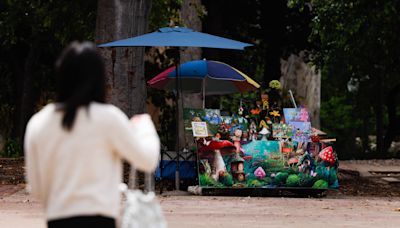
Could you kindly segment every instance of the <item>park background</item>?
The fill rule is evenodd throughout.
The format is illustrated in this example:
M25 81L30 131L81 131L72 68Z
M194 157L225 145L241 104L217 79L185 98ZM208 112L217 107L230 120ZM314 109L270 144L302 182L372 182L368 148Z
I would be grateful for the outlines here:
M397 37L400 32L399 1L343 0L308 0L273 1L251 0L243 1L213 0L196 0L110 1L106 0L70 1L29 1L5 0L0 3L0 157L23 157L22 143L26 124L30 117L47 103L54 100L55 81L53 68L55 60L65 46L73 40L90 40L98 44L151 32L165 26L186 26L195 30L255 44L242 52L225 50L189 48L180 51L181 62L203 58L223 61L241 70L256 80L266 89L270 80L278 79L283 85L282 95L285 105L291 106L286 92L290 89L294 92L297 104L308 108L312 117L312 124L337 139L335 149L341 159L399 158L400 112L400 82L399 77L400 45ZM106 62L108 81L107 88L109 101L122 109L129 117L135 113L150 112L154 115L163 144L174 148L175 120L174 94L147 88L145 82L173 64L175 54L172 49L164 48L125 47L100 50ZM236 111L241 99L253 99L259 96L260 92L208 98L206 106L212 108L226 107ZM187 106L199 105L201 96L191 95L183 103Z

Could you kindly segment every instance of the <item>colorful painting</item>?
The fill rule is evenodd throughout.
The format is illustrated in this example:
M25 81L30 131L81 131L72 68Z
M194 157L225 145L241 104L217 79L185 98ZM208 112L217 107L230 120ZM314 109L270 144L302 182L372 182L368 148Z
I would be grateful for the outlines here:
M274 138L291 138L293 135L293 126L289 124L272 124L272 134Z
M292 140L298 142L308 142L312 141L310 139L312 129L311 128L311 123L309 122L290 122L290 126L291 124L293 128L293 133Z
M308 112L306 108L284 108L283 110L286 124L287 123L294 122L310 122L310 117Z
M205 115L203 119L211 125L219 125L222 121L219 109L204 109Z
M184 126L185 130L188 131L192 131L192 122L206 122L207 124L208 130L210 134L215 134L217 131L219 125L222 121L221 117L220 116L220 111L217 109L198 109L186 108L183 110Z
M274 140L254 140L249 143L242 145L242 153L235 150L234 143L227 140L221 140L219 141L212 141L199 145L198 154L199 178L199 185L202 187L227 188L295 188L334 189L339 187L337 175L337 158L336 154L331 147L327 147L317 154L310 154L307 152L298 153L302 149L297 147L305 144L293 143L294 147L290 152L282 150L281 142Z
M205 122L192 122L192 126L193 136L196 137L208 137L207 123Z
M204 109L194 109L184 108L183 111L184 126L185 130L190 131L192 131L192 126L191 122L197 122L204 121L205 113Z

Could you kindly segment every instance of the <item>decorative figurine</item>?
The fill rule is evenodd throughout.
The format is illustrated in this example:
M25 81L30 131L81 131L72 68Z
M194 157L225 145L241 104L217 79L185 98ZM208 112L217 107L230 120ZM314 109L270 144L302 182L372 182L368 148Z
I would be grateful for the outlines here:
M249 139L250 141L258 139L257 138L257 128L256 124L254 120L251 120L249 128Z

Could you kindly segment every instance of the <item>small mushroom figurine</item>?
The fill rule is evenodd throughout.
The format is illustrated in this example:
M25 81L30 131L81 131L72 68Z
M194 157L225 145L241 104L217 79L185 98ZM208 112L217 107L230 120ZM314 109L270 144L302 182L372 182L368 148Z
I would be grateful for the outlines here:
M259 132L260 136L261 134L262 136L261 140L267 140L267 136L269 136L270 132L266 127L263 127L261 131Z
M335 153L333 152L333 148L330 146L327 147L320 151L319 156L324 162L328 163L328 169L331 166L335 165L336 161L337 163L337 158Z

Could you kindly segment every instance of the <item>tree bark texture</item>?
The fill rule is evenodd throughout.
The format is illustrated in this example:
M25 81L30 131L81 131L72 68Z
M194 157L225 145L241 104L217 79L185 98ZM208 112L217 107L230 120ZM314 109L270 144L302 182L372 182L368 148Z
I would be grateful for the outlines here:
M23 67L21 69L21 62L17 59L15 59L15 70L17 77L16 85L17 89L17 103L15 112L16 114L14 135L18 138L23 142L27 122L28 122L30 117L34 114L35 96L34 85L35 67L39 59L41 52L41 47L38 40L33 42L29 49L28 53L26 57L22 63Z
M198 9L202 7L201 0L184 0L181 9L181 18L184 25L185 26L192 29L196 31L202 31L202 24L200 19L198 15ZM189 47L182 47L180 53L180 60L182 64L188 61L197 60L201 59L201 48ZM182 96L183 102L184 107L202 108L202 94L187 93L183 92Z
M146 96L147 98L146 83L144 73L144 47L119 47L115 48L99 48L100 54L104 57L107 78L106 83L106 94L107 102L111 103L120 108L129 116L139 113L146 112ZM112 41L141 35L147 32L148 24L148 17L151 6L151 0L98 0L98 14L96 24L96 43L103 43Z
M183 121L183 108L202 108L203 100L202 93L188 93L183 91L178 102L179 106L179 118L178 116L179 124L179 148L186 146L192 145L191 134L185 136ZM184 0L181 7L181 18L183 25L196 31L202 31L202 24L198 14L198 9L202 7L201 0ZM180 62L184 63L188 61L201 59L201 48L189 47L182 47L179 54L180 56Z
M298 107L302 105L306 107L310 114L311 122L312 126L319 129L320 127L320 114L321 76L320 72L316 71L315 68L305 63L302 57L293 54L286 60L281 60L281 71L282 73L281 82L283 89L288 90L292 90L293 94L296 99Z

